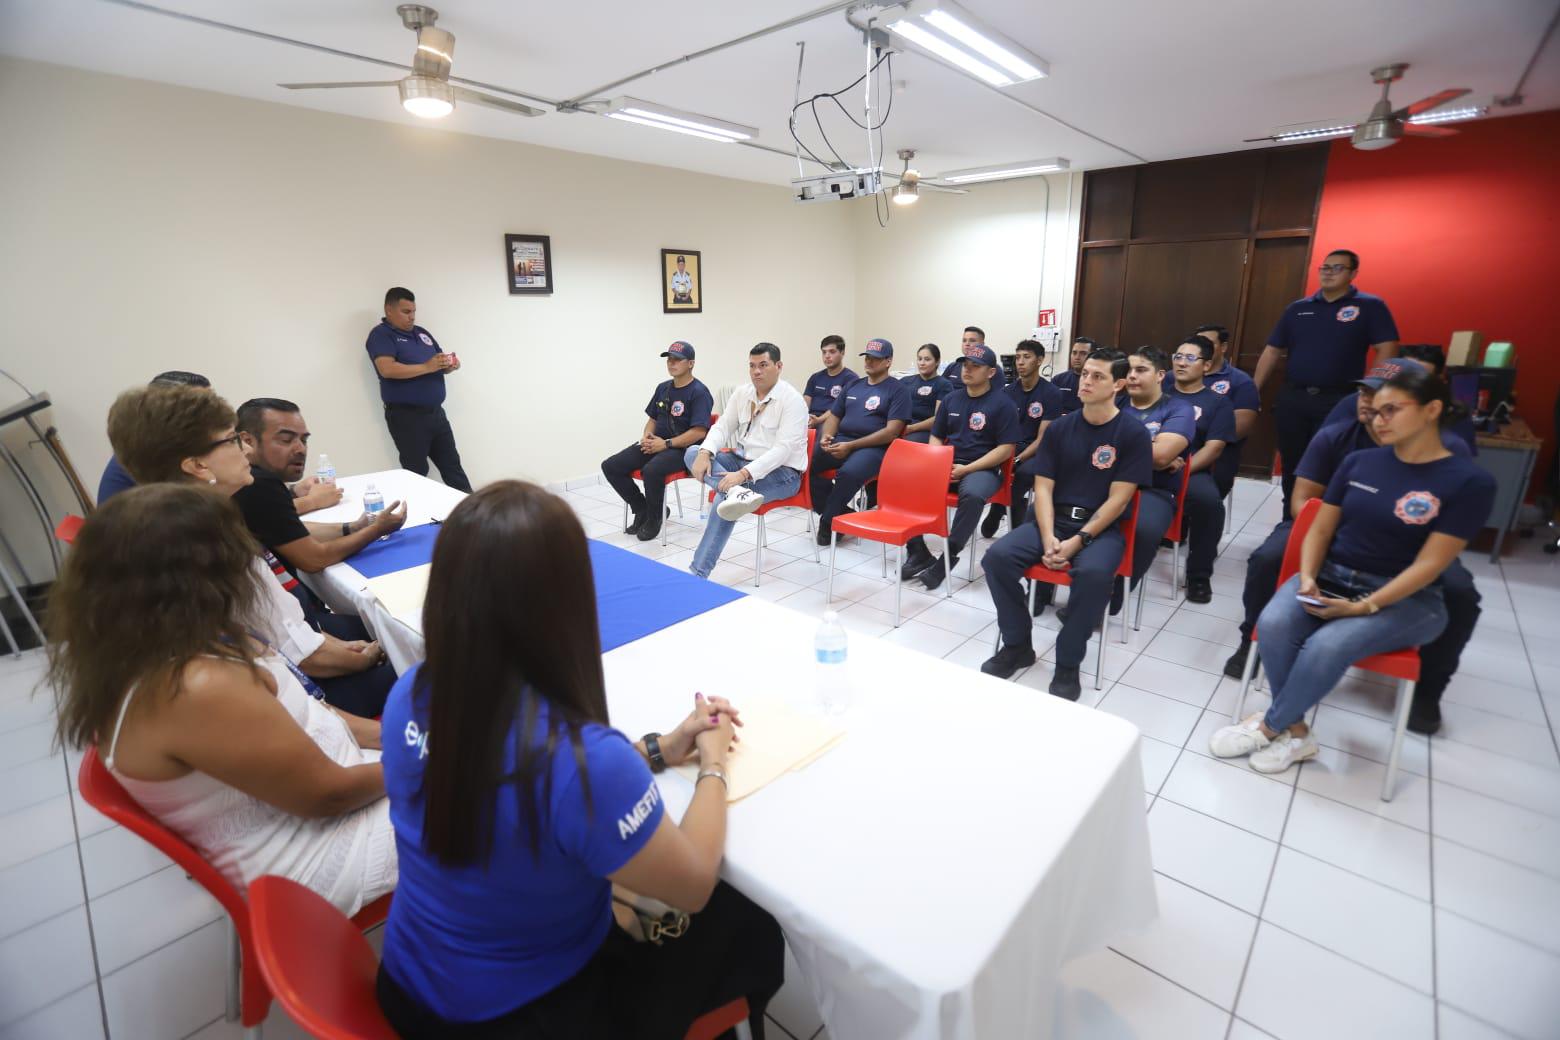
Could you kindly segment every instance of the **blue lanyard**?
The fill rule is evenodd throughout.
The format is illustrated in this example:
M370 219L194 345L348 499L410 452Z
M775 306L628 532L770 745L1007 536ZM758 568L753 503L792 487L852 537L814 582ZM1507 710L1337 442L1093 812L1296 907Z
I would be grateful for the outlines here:
M254 639L274 652L284 663L288 669L298 681L308 695L318 700L325 700L324 691L313 679L301 671L299 667L273 646L259 634L251 630L250 634Z

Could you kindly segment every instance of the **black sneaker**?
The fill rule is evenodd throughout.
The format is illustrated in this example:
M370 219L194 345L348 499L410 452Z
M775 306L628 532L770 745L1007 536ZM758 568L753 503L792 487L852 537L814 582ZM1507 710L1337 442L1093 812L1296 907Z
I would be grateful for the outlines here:
M1082 689L1078 668L1057 666L1049 686L1049 694L1071 701L1077 701L1081 695Z
M981 535L988 540L994 538L1000 526L1006 508L998 505L992 505L981 526L980 531Z
M1237 650L1229 657L1224 666L1223 673L1229 677L1239 679L1244 675L1248 657L1252 651L1252 644L1251 640L1245 640ZM1255 662L1252 669L1255 670Z
M648 518L648 513L641 513L637 512L632 514L631 522L624 529L624 534L637 534L640 529Z
M982 672L1003 679L1009 678L1016 672L1033 664L1037 660L1032 645L1004 647L993 656L984 662L981 667Z
M946 564L942 558L934 559L931 565L922 571L919 576L921 583L929 590L935 590L941 586L951 568L957 565L958 557L954 555L947 558Z
M927 552L922 555L911 554L902 566L901 571L901 577L902 581L908 581L916 577L935 563L937 559Z
M1411 705L1406 728L1411 732L1428 736L1435 734L1440 729L1442 720L1438 704L1426 702L1417 697Z
M1192 603L1203 604L1211 602L1212 592L1210 579L1205 577L1189 577L1187 585L1187 600Z

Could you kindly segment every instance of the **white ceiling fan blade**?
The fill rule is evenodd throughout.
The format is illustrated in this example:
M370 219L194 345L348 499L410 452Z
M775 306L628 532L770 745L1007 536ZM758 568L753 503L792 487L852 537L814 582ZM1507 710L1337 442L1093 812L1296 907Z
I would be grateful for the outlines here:
M1392 113L1393 118L1406 119L1422 114L1472 92L1469 88L1451 88L1423 98Z
M396 87L400 81L356 81L351 82L295 83L289 83L277 84L284 89L295 90L335 89L369 87Z
M460 87L454 87L454 98L474 104L481 105L529 117L544 116L545 110L536 108L517 102Z

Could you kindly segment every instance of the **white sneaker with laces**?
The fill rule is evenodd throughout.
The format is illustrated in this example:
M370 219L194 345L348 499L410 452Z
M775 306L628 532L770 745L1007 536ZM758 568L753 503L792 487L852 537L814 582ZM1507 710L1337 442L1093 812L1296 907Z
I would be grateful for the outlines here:
M1318 746L1308 731L1304 736L1297 736L1286 730L1262 749L1251 756L1249 763L1252 768L1262 773L1280 773L1297 763L1313 757L1318 753Z
M1229 758L1249 755L1267 747L1270 742L1261 729L1262 714L1258 713L1249 716L1238 724L1225 726L1216 731L1210 739L1210 750L1216 757Z
M716 511L721 518L730 521L735 521L755 511L765 503L765 496L749 488L740 486L731 491L723 502L718 505Z

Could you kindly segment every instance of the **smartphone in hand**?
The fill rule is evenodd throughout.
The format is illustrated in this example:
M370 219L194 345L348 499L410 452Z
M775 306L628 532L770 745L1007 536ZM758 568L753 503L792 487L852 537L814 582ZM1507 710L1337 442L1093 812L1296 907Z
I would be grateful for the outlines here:
M1297 594L1296 599L1303 604L1314 607L1325 607L1327 604L1322 600L1316 597L1301 594Z

